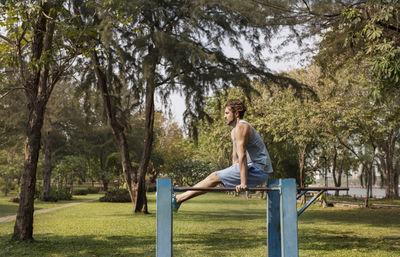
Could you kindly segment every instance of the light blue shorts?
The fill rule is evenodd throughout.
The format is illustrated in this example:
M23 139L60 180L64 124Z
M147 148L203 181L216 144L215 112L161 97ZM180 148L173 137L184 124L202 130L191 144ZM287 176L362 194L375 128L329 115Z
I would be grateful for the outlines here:
M241 184L240 176L240 172L239 165L238 163L235 164L225 169L216 172L217 175L224 185L226 187L234 187ZM247 186L250 187L255 187L255 186L264 184L268 179L268 173L266 173L252 164L248 164L248 171Z

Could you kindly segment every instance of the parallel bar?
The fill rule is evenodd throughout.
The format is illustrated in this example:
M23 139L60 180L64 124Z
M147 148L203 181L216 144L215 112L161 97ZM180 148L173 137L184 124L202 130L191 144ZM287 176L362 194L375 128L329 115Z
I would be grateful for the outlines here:
M236 188L234 187L175 187L172 189L176 192L193 191L218 191L236 191ZM272 187L274 188L268 187L255 187L251 188L248 188L243 191L278 191L281 189L278 187Z
M298 257L298 248L297 217L297 212L296 189L296 184L295 179L284 179L280 181L282 190L280 199L281 205L280 215L281 219L281 235L282 257Z
M297 212L297 216L299 216L314 202L321 194L325 192L325 190L321 190L320 192L319 190L319 193L315 195L307 202L305 206L304 205L302 209Z
M192 191L236 191L236 187L175 187L174 186L173 191L177 192ZM297 191L311 191L330 190L349 190L349 188L331 187L306 187L302 188L297 188ZM280 190L280 188L278 187L251 187L253 188L248 188L243 191L273 191Z
M297 188L297 191L312 191L329 190L344 190L348 191L349 189L350 188L338 187L301 187Z
M281 257L281 240L280 225L281 227L280 218L280 191L268 191L267 194L267 248L268 246L267 253L267 257ZM267 181L269 187L276 187L280 186L281 179L271 179Z
M157 235L156 240L156 257L172 257L172 207L171 203L172 195L172 179L158 179L157 182L157 227L156 231Z

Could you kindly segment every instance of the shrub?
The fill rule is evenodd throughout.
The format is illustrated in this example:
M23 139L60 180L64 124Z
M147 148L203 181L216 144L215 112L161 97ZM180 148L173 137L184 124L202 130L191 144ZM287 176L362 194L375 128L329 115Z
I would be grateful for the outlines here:
M87 195L89 193L87 189L76 189L78 190L73 190L73 193L71 194L76 195Z
M101 197L100 200L102 202L130 202L131 200L129 192L127 189L115 189L108 191L105 196Z
M70 193L70 189L68 188L61 187L57 189L57 188L52 186L50 189L50 195L45 199L43 196L43 186L42 188L41 184L38 184L35 191L35 198L44 201L49 201L56 202L59 200L71 200L72 198L72 194Z
M56 192L56 196L58 199L59 200L70 200L72 199L72 195L69 188L59 188Z
M19 199L20 201L19 196L14 196L16 197L11 198L10 201L11 202L15 203L19 203Z
M89 187L87 188L88 194L96 194L100 192L100 188L98 187Z

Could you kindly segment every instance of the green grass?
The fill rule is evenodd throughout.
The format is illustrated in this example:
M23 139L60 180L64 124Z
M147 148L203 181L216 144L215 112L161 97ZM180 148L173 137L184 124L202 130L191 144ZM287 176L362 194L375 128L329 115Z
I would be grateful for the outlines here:
M39 210L44 209L51 208L59 206L70 203L83 201L98 198L104 195L105 194L89 194L87 195L74 195L72 199L67 201L47 202L41 201L37 199L35 201L34 206L35 210ZM18 209L18 203L16 203L10 202L10 199L15 195L11 194L6 197L4 195L0 197L0 218L6 216L15 215Z
M29 244L10 242L14 222L0 224L0 256L145 256L155 256L155 197L151 192L148 196L150 215L131 215L132 205L128 203L111 203L91 202L35 216L34 231L35 242ZM210 193L184 203L178 214L174 215L174 256L252 256L266 256L265 200L237 198L226 194ZM370 256L389 257L400 257L400 209L368 209L336 207L324 209L314 205L299 217L299 256L358 257Z
M361 197L355 198L357 197L343 196L329 196L328 199L328 201L339 201L348 202L352 203L363 204L365 200L365 198ZM400 205L400 201L399 199L393 200L382 199L370 198L369 200L369 204L379 204L396 205Z

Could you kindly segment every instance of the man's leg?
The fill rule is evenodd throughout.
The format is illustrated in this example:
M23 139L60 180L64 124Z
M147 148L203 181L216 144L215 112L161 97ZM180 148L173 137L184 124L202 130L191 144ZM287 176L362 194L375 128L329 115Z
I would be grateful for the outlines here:
M203 180L195 185L194 187L214 187L220 183L221 183L221 181L216 173L217 172L213 172ZM183 202L192 198L199 195L207 193L204 191L187 191L184 193L180 194L176 196L176 201L179 203Z

